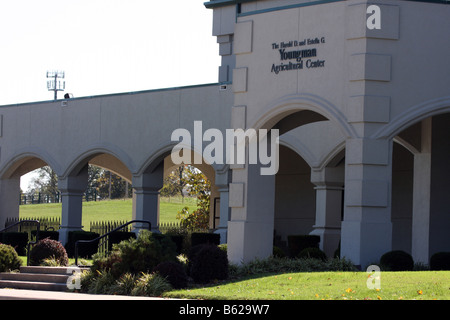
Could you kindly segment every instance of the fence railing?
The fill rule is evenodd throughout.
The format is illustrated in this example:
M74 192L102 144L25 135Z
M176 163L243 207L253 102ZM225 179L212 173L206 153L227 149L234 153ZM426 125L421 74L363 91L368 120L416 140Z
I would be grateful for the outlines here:
M52 203L58 203L62 202L62 197L60 192L52 193L43 193L40 192L32 194L26 194L20 193L19 205L31 204ZM88 202L89 201L98 201L98 195L96 191L95 192L83 193L83 200Z
M4 227L9 229L9 232L27 232L29 241L35 238L35 234L32 234L36 232L36 224L34 221L40 221L40 230L45 231L56 231L60 229L61 221L60 217L28 217L16 218L17 217L12 218L10 217L6 219ZM19 225L18 222L22 222Z
M104 244L101 243L106 242L107 238L109 238L109 235L120 230L123 231L124 228L128 228L132 223L140 223L147 224L148 226L148 230L152 229L151 228L151 224L149 221L143 220L131 220L122 225L121 225L106 233L100 236L95 239L89 240L79 240L75 242L75 265L79 266L78 265L78 253L79 245L93 243L98 243L100 247ZM101 242L99 241L103 239L105 239Z

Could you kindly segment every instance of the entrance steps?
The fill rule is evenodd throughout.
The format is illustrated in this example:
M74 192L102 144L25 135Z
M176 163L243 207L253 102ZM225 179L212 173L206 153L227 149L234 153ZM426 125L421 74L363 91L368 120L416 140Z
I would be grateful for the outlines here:
M53 267L31 266L20 266L20 272L0 273L0 288L8 288L32 290L53 291L68 291L67 284L67 279L71 276L70 267Z

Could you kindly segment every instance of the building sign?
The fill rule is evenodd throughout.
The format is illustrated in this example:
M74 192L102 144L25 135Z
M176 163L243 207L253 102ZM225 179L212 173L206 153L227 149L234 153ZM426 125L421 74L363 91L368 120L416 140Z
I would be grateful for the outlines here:
M285 42L276 43L272 43L272 50L277 51L280 62L272 64L271 71L272 73L279 74L279 72L285 71L318 68L325 67L325 60L318 58L318 46L325 43L325 37L315 38L310 38L299 41L300 40L293 40Z

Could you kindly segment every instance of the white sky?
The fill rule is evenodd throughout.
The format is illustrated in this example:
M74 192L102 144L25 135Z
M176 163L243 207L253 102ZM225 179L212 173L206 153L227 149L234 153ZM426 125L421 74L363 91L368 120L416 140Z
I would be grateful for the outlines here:
M46 71L65 70L66 91L57 93L60 99L66 93L71 93L76 97L143 90L217 82L220 61L216 39L212 35L212 11L205 8L203 4L205 0L24 0L0 0L0 105L37 101L53 100L53 93L47 90ZM29 177L23 176L21 186L23 190L27 190Z
M66 77L66 92L71 93L76 97L217 82L217 70L219 63L218 46L212 34L212 11L205 8L203 4L205 0L25 0L0 0L0 105L53 99L53 93L47 90L46 70L64 70ZM62 98L64 93L59 92L57 97Z

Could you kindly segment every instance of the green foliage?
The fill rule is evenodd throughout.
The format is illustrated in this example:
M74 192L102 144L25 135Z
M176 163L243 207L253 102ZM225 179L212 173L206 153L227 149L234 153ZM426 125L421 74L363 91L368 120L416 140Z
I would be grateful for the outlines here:
M182 226L188 230L203 229L207 229L209 226L210 196L211 184L205 175L191 166L187 166L186 180L186 184L188 187L188 195L197 197L197 209L190 212L188 207L184 207L177 215L177 219L179 219Z
M195 246L192 249L189 256L190 266L190 275L196 283L207 283L216 280L224 280L228 278L229 271L228 268L228 259L226 253L215 245L204 244Z
M434 254L433 254L430 259L430 269L433 270L450 270L450 252L439 252Z
M161 276L156 273L149 274L144 272L136 281L135 287L132 290L131 294L135 296L161 296L165 292L171 290L172 288L169 282L165 278Z
M113 245L113 250L109 256L102 258L98 255L94 255L93 270L109 270L116 278L125 273L137 274L143 272L150 272L162 261L176 261L176 247L169 237L164 237L159 240L152 236L152 233L147 230L142 230L136 239L131 238L127 241L123 241L118 244Z
M52 239L47 238L39 241L32 247L30 254L30 265L34 266L38 266L45 262L43 260L49 259L53 260L60 266L68 266L68 258L67 253L65 249L60 242Z
M13 247L9 245L0 243L0 272L7 272L19 269L22 264L22 261Z
M385 253L380 259L380 265L383 271L412 271L414 268L414 263L413 259L410 254L400 250L396 250Z
M351 261L344 259L346 258L341 259L335 258L324 261L317 259L282 258L272 256L266 259L256 259L248 263L239 266L233 265L230 266L230 276L234 278L252 275L268 273L306 272L340 271L357 271L357 270Z
M325 252L324 252L318 248L305 248L299 253L298 258L304 259L315 258L313 259L318 259L324 261L328 260L327 259Z
M181 263L172 261L166 261L159 264L154 268L153 272L158 274L164 278L170 283L173 288L178 289L185 288L188 282L188 278L184 267Z
M123 198L127 192L129 197L131 194L131 184L128 184L128 191L126 187L128 183L121 177L109 171L105 170L101 170L97 179L94 184L98 196L102 199L114 199Z

